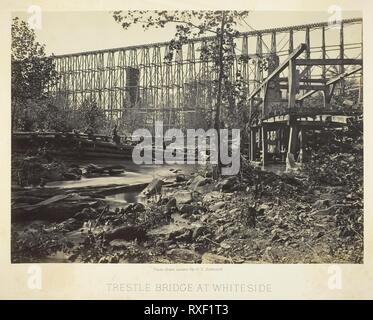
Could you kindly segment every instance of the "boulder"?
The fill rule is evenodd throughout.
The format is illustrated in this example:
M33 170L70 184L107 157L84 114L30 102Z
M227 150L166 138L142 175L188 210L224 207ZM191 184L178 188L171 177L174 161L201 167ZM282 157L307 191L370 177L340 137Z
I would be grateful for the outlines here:
M179 191L174 194L174 198L175 198L177 203L180 204L184 204L191 203L193 200L192 193L188 191Z
M148 196L161 193L162 185L163 187L164 182L162 179L156 178L155 177L149 184L142 192L141 194Z
M187 228L182 228L184 229L177 230L173 232L171 232L168 236L168 240L182 241L186 242L190 242L192 239L192 230L191 230Z
M121 249L129 247L132 245L132 242L120 239L115 239L111 241L110 242L110 246L119 249Z
M202 255L202 264L216 264L231 263L231 261L227 258L226 257L210 253L206 253Z
M131 241L129 240L134 240L136 239L141 241L146 239L146 230L141 226L122 226L124 227L119 227L112 230L106 232L105 237L108 241L110 241L116 239L121 239Z
M217 200L221 200L224 196L224 194L218 191L213 191L208 193L203 197L203 198L202 202L205 203L216 202Z
M208 228L205 226L198 226L193 230L192 239L195 240L200 236L208 232Z
M211 211L217 211L219 209L223 208L225 206L225 202L224 201L220 201L210 206L209 209Z
M95 209L87 207L88 208L85 208L81 211L75 214L74 217L75 219L79 220L83 220L83 221L91 219L96 217L97 216L97 212Z
M145 210L145 206L141 203L135 203L132 207L131 211L134 212L144 212Z
M194 251L189 249L176 248L168 251L167 250L167 254L173 261L183 263L195 263L200 261L201 259L199 254Z
M204 208L201 206L193 204L183 204L178 207L178 210L182 213L190 215L193 214L197 214L202 211L204 211Z
M224 192L229 192L236 188L237 184L237 180L236 176L231 176L229 177L224 179L220 181L216 184L216 188L221 191Z
M175 181L178 182L183 182L187 180L185 175L183 174L178 174L177 176L176 174Z
M169 213L173 212L176 207L177 203L175 198L170 198L166 205L165 212L168 213Z
M190 184L190 189L194 191L199 187L200 187L212 182L212 179L203 177L199 175L195 176L197 177L194 177Z

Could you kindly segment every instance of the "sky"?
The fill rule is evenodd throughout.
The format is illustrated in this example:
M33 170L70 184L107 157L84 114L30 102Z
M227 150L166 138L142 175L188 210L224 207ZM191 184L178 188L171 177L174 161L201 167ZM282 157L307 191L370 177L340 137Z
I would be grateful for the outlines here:
M55 55L121 47L158 42L169 41L173 36L175 32L174 26L169 26L163 29L158 29L143 31L141 26L133 26L129 29L125 30L115 21L110 12L106 11L72 11L68 12L42 12L41 17L41 28L36 30L37 40L46 45L46 53ZM242 31L258 30L262 29L328 21L330 15L327 11L323 12L302 11L304 12L288 11L252 11L249 15L245 22L241 22L237 27ZM362 13L357 11L342 11L342 19L362 17ZM30 14L26 12L14 12L12 16L17 16L21 19L28 21Z

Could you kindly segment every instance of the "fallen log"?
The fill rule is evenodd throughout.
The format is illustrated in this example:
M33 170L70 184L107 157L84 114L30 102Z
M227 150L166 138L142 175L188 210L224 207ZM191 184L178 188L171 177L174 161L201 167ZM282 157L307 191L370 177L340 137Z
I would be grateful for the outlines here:
M102 200L76 194L59 194L41 202L33 205L21 205L12 207L12 221L44 220L54 222L59 222L72 217L78 212L88 207L96 207L103 204Z

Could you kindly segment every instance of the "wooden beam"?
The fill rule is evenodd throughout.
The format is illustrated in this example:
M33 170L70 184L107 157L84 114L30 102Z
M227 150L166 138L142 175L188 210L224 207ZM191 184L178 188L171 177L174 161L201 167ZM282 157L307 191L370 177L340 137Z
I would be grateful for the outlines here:
M289 66L288 85L285 87L288 87L288 108L291 108L295 106L295 104L296 100L295 100L297 88L296 79L296 66L293 59L289 60Z
M343 78L347 77L353 74L362 70L362 67L360 67L352 71L348 72L345 73L329 80L328 82L327 80L326 86L332 85L333 84L337 82ZM296 100L301 101L317 92L318 90L311 90L298 99Z
M298 88L304 90L323 90L325 87L325 85L310 85L302 84L304 85L299 85ZM289 86L286 84L280 84L279 87L281 89L287 89Z
M306 45L303 43L295 49L286 59L286 60L271 73L257 88L255 88L249 97L249 99L251 99L259 93L263 86L267 84L270 80L280 73L287 67L289 63L292 59L296 59L306 48Z
M311 79L313 78L308 79L306 78L302 78L298 80L300 81L299 82L316 83L326 83L327 81L327 80L319 78L318 79L316 78ZM279 82L288 82L288 78L286 77L280 77L279 80Z
M297 59L296 61L296 65L302 65L306 66L315 65L362 65L362 59Z
M268 148L267 133L267 129L265 125L262 125L261 132L261 136L262 142L261 140L262 146L262 166L265 166L267 163Z
M358 67L360 68L357 68L349 72L347 72L329 80L326 84L326 85L330 85L342 79L362 70L362 67Z

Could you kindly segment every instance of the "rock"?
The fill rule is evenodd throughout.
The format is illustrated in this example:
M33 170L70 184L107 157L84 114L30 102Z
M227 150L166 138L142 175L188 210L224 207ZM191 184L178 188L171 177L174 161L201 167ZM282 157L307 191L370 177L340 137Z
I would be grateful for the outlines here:
M101 257L98 262L99 263L109 263L109 258L107 257Z
M74 218L78 220L85 221L96 217L97 213L93 208L84 208L83 210L79 212L74 215Z
M122 227L119 227L110 231L106 232L105 237L108 241L114 240L115 239L132 240L136 239L141 241L146 239L146 230L141 226L126 226Z
M256 220L257 216L260 212L261 215L264 211L262 208L259 212L255 208L255 204L250 206L248 208L244 208L241 213L240 218L241 222L246 226L250 227L251 228L255 228L256 224Z
M206 253L202 255L202 264L216 264L231 263L231 261L227 258L223 256L210 253Z
M177 203L175 198L172 198L167 202L166 207L166 213L170 213L174 211L173 210L177 207Z
M195 240L200 236L208 232L208 228L205 226L198 226L193 230L192 239Z
M183 229L175 231L169 234L168 239L169 240L181 241L186 242L190 242L192 239L192 230L185 228L183 228Z
M221 191L224 192L229 192L234 190L237 185L237 179L235 176L231 176L220 181L216 184L216 188Z
M225 202L224 201L220 201L210 206L209 209L211 211L217 211L219 209L223 208L225 206Z
M69 219L59 224L59 227L63 229L68 231L72 231L80 228L81 226L82 228L82 222L77 220L78 219L73 218L69 218Z
M241 209L239 208L233 208L235 209L231 209L229 212L230 215L233 215L239 212L240 212Z
M126 248L132 245L132 243L128 241L120 239L115 239L110 242L110 246L114 247L115 248L121 249L122 248Z
M155 178L149 184L142 192L142 194L148 196L161 193L162 186L164 183L163 179Z
M180 174L176 175L175 181L178 182L183 182L187 180L185 175L183 174Z
M199 187L200 187L212 182L212 179L203 177L199 175L195 176L197 177L194 177L190 184L190 189L194 191Z
M178 209L181 213L185 213L189 215L193 214L197 214L200 212L204 211L204 208L201 206L193 204L183 204L179 206Z
M220 244L221 248L226 249L230 249L231 247L232 246L225 241L222 241Z
M200 261L201 259L199 254L194 251L187 249L176 248L171 250L167 251L167 255L171 258L176 262L187 263L195 263Z
M174 198L175 198L178 204L184 204L191 203L193 200L192 193L188 191L179 191L174 194Z
M74 253L70 254L67 258L68 260L74 262L79 256L79 254L77 253Z
M141 203L138 203L134 204L131 211L134 212L141 212L145 211L145 206Z
M225 195L218 191L212 191L204 196L202 202L205 203L209 203L214 201L221 200L223 197Z

